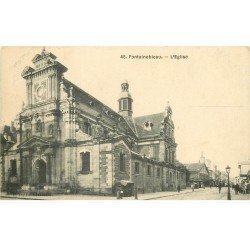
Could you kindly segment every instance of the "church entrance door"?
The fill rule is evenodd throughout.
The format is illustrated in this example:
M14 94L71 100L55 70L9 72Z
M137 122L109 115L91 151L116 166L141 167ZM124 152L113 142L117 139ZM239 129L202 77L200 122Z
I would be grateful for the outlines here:
M39 185L46 185L46 164L43 160L39 160L36 162L36 166L38 170L38 181Z

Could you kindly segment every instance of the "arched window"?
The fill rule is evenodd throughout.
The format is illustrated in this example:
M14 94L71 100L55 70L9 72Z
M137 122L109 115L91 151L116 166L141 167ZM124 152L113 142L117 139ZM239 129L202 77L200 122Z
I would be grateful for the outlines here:
M54 127L52 123L50 126L49 124L49 135L53 135Z
M9 175L10 177L14 177L17 176L17 165L16 160L10 160L10 168Z
M42 132L42 124L40 120L38 120L36 126L36 132Z
M125 154L121 152L119 156L119 165L120 171L125 172Z
M90 172L90 152L83 152L79 155L81 155L81 168L82 172Z
M158 166L157 171L157 177L160 177L160 170L161 170Z
M140 168L139 162L135 162L135 167L134 172L135 174L139 174L140 171L139 166Z
M176 162L175 161L175 152L173 150L172 155L172 163Z
M128 108L128 104L126 99L124 99L123 102L123 110L127 110Z
M147 167L147 175L150 176L151 176L152 172L151 167L149 164Z

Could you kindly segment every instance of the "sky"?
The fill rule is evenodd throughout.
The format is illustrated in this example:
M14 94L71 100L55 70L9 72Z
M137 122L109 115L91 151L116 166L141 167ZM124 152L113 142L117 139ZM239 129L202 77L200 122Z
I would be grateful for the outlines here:
M173 119L175 126L175 137L177 144L177 159L183 163L198 162L201 153L221 170L225 170L226 166L230 165L232 175L238 175L238 161L250 159L250 65L249 48L245 47L46 47L46 50L51 52L57 56L57 60L69 69L64 76L69 80L113 109L118 111L118 100L121 89L121 83L127 79L129 85L129 89L133 99L133 117L163 112L169 100L173 112ZM22 70L27 66L32 66L32 58L42 51L42 47L3 47L1 51L0 85L1 101L0 112L1 124L9 124L21 109L22 103L26 101L26 89L25 82L21 75ZM155 55L162 56L162 59L130 59L128 55ZM188 56L186 59L170 59L174 55ZM124 54L128 59L121 58Z

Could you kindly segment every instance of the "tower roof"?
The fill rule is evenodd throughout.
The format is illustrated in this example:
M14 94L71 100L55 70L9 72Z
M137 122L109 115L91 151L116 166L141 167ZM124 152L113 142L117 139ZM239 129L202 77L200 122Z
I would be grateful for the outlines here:
M128 98L132 99L132 97L129 91L129 85L127 81L124 81L121 85L122 92L121 93L119 99Z

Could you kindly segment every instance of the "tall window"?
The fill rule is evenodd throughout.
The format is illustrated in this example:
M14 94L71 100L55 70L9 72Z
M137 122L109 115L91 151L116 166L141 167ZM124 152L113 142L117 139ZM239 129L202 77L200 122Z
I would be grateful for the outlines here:
M172 182L173 178L172 176L172 172L170 172L170 182Z
M85 152L81 153L81 159L82 167L81 165L82 171L83 172L89 172L90 170L90 152Z
M121 152L120 154L119 165L120 171L125 172L125 154Z
M123 110L127 110L128 108L128 104L126 99L124 100L123 101Z
M172 163L176 162L175 161L175 152L173 150L172 155Z
M140 170L139 169L139 162L135 162L135 167L134 172L135 174L139 174Z
M42 124L40 120L38 120L36 126L36 132L42 132Z
M52 123L50 126L49 124L49 135L53 135L53 133L54 127Z
M18 176L17 175L17 169L16 160L10 160L10 173L9 171L10 177Z
M169 153L167 148L165 151L165 161L168 162L169 162Z
M147 167L147 175L150 176L151 176L152 172L151 167L149 164Z
M158 166L157 171L157 177L160 177L160 168Z
M85 122L84 125L84 132L89 135L93 135L92 134L91 124L87 122Z

